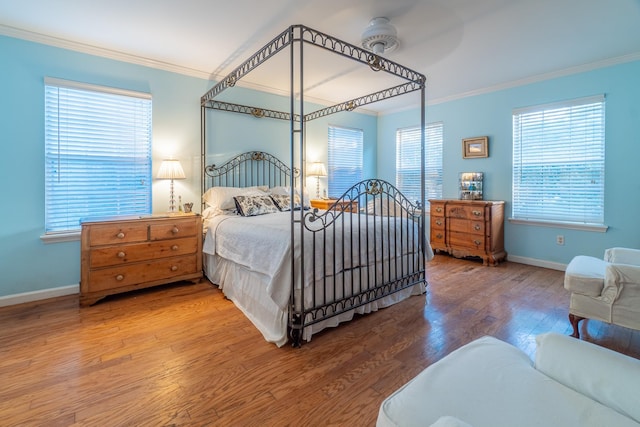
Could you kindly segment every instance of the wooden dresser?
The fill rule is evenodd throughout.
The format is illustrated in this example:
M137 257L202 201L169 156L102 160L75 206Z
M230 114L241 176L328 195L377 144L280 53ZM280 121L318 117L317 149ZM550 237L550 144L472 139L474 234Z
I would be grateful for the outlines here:
M81 239L81 265L80 302L82 306L90 305L108 295L184 280L199 281L202 277L202 220L200 215L188 215L184 215L110 218L105 220L82 222Z
M456 257L476 256L482 258L484 265L495 265L506 258L506 253L504 249L504 201L430 200L430 242L434 251L442 251L447 252Z
M339 202L335 199L311 199L310 203L312 207L320 209L327 210L336 205L336 210L340 210L354 213L358 213L358 203L356 200L352 201L345 200Z

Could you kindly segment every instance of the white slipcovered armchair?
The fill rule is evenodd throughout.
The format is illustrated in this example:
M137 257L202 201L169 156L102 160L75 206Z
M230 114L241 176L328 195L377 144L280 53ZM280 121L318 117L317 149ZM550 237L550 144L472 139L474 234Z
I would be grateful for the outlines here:
M610 248L605 251L604 260L589 256L575 256L565 270L564 287L571 292L569 312L569 319L573 328L572 336L579 338L579 322L584 319L595 319L633 329L640 330L640 250L625 248Z

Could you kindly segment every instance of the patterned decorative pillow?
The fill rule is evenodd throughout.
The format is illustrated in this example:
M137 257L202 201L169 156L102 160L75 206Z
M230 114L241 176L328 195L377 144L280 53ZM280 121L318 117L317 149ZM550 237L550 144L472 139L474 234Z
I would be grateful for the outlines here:
M243 216L253 216L279 212L279 210L270 196L266 195L264 196L235 196L234 199L238 213Z
M280 211L287 211L291 210L290 195L272 194L271 197L277 207ZM294 210L300 210L301 206L300 201L300 197L296 194L294 198Z

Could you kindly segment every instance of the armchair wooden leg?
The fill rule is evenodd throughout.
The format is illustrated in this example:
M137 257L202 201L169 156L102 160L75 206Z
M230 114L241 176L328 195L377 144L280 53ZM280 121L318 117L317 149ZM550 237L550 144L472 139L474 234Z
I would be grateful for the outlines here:
M569 313L569 319L571 324L573 328L573 332L571 336L579 339L580 338L579 333L579 323L580 321L586 319L583 317L577 316L573 314Z

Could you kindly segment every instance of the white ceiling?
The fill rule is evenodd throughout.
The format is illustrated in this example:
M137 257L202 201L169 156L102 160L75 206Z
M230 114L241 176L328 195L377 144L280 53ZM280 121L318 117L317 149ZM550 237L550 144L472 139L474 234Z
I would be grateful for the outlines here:
M617 62L640 59L640 0L256 0L210 1L196 0L0 0L0 33L91 52L216 80L225 75L290 25L302 24L360 46L360 36L372 17L385 16L397 29L401 46L386 57L427 76L427 101L432 103ZM377 90L373 72L361 69L355 62L329 57L318 49L304 57L311 60L305 68L305 94L308 98L337 102ZM288 77L288 70L275 61L270 67L248 75L245 80L252 87L278 92ZM389 110L407 107L407 101L384 104Z

